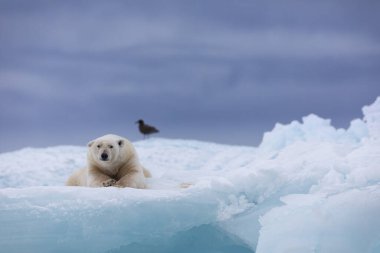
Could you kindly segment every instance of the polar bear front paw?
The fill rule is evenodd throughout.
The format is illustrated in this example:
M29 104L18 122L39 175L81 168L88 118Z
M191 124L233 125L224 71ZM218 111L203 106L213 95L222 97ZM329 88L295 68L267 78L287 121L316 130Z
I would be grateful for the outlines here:
M105 181L101 184L105 187L108 187L113 186L116 182L116 180L114 179L109 179Z

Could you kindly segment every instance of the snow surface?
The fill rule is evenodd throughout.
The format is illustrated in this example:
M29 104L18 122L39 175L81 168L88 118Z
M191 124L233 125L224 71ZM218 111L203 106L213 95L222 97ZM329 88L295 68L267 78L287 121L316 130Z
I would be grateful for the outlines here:
M151 189L63 187L65 180L75 169L85 166L86 148L66 146L40 149L28 148L13 152L0 154L0 246L2 252L197 252L317 253L380 252L380 96L372 105L363 107L364 118L352 120L349 129L335 129L328 120L312 115L286 125L277 124L272 131L265 134L259 147L230 146L189 140L150 139L134 143L144 166L151 170L153 177L148 182ZM184 183L192 185L182 190L179 186Z

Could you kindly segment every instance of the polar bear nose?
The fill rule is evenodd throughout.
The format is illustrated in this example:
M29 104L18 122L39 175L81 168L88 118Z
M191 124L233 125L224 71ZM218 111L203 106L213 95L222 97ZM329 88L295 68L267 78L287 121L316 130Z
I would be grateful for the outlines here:
M108 154L104 153L101 154L101 158L104 162L105 161L108 159Z

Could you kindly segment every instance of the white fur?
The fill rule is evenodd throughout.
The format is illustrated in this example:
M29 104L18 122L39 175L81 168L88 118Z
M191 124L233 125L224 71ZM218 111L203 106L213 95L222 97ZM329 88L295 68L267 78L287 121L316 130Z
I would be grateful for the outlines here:
M67 181L65 185L72 186L105 187L110 186L140 188L146 188L145 177L151 177L150 172L140 165L136 152L131 142L125 138L115 135L109 134L88 142L87 164L88 162L87 168L80 169L72 174Z

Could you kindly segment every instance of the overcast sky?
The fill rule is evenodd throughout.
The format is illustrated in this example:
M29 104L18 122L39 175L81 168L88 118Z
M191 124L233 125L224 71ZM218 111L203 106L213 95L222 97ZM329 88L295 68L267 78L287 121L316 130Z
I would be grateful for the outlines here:
M380 1L371 0L343 1L337 0L301 1L208 0L178 1L165 0L107 1L83 1L77 0L57 1L1 0L0 8L0 153L25 147L40 147L60 145L84 145L90 140L104 134L113 133L125 136L133 141L141 139L134 121L141 118L161 129L157 137L195 139L229 144L258 145L265 131L270 131L276 122L287 123L312 113L332 120L333 125L346 128L352 119L362 117L361 107L374 101L380 94Z

